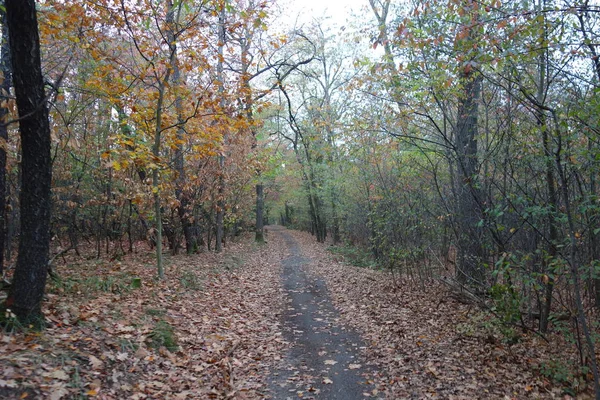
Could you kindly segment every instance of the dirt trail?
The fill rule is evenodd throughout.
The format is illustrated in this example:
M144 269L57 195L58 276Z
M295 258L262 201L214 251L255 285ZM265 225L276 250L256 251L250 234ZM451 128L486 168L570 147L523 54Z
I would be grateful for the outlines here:
M307 275L305 269L312 261L304 255L299 245L290 232L280 227L269 227L270 235L280 235L285 241L289 254L282 262L283 269L282 280L287 302L282 318L285 339L292 343L292 347L280 369L273 374L270 384L275 400L291 398L340 399L348 400L365 398L364 393L372 390L365 377L367 371L358 358L359 348L364 345L356 333L340 324L338 311L333 307L324 281Z

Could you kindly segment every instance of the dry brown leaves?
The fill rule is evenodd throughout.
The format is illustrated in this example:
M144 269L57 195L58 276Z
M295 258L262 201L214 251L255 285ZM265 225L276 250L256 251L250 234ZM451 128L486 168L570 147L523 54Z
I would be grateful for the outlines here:
M539 365L552 360L574 357L573 349L560 334L550 335L547 342L534 335L524 336L518 344L506 345L498 335L490 335L482 313L474 307L458 303L445 293L441 285L430 282L422 286L417 283L403 281L396 286L388 273L347 266L326 252L326 246L316 246L310 235L295 232L295 237L302 245L303 251L313 256L311 272L325 279L335 305L342 314L342 320L359 331L368 345L363 357L378 367L381 375L379 388L391 399L408 398L483 399L570 398L539 373ZM583 387L577 398L591 398Z
M77 283L50 290L44 312L51 327L41 333L0 334L0 398L39 398L58 399L91 397L106 399L263 398L270 364L280 359L285 343L281 336L276 306L282 303L279 281L279 268L284 246L273 243L268 247L254 245L248 236L238 243L230 243L222 255L208 253L191 256L175 256L167 260L166 279L159 282L154 279L155 271L151 254L128 256L119 262L78 261L68 267L58 265L57 270L66 282ZM151 348L159 324L172 326L178 349L171 351L164 347ZM142 279L142 288L128 289L118 285L125 277L136 276ZM89 286L95 284L98 290L90 291Z
M267 246L256 247L249 237L228 246L224 253L171 257L167 262L166 279L159 282L154 279L155 271L151 253L127 256L120 262L68 259L69 267L59 265L57 270L68 284L50 289L44 310L50 327L42 333L0 334L0 398L43 398L48 399L87 398L110 399L265 398L269 372L283 358L288 344L282 339L279 315L284 301L280 284L280 262L286 255L286 244L273 234ZM510 346L480 328L475 317L479 315L475 308L458 303L443 293L443 288L431 283L421 286L406 282L396 287L386 273L346 266L335 259L309 235L295 232L304 256L312 259L310 272L324 278L343 322L360 332L366 344L361 362L374 367L380 372L372 378L377 384L378 398L383 394L389 399L408 398L486 399L505 398L560 398L561 390L539 374L538 365L549 360L573 356L561 335L549 336L549 344L533 335L523 337L520 343ZM172 326L178 347L176 351L150 347L160 323ZM128 289L119 284L138 276L142 281L141 289Z

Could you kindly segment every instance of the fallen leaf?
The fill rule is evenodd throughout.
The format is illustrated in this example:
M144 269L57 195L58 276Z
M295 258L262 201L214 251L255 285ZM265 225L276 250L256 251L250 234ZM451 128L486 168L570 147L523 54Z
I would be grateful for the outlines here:
M52 373L51 376L52 377L56 379L65 380L63 381L69 380L69 376L64 370L60 369L61 370L57 370Z
M333 365L337 364L337 361L331 360L325 360L324 363L326 365Z
M16 381L11 379L12 380L4 380L0 379L0 387L16 388L18 385Z
M66 388L62 387L61 387L53 390L50 394L50 400L59 400L61 399L68 394L68 390Z
M88 358L92 366L92 369L97 370L102 368L103 366L103 362L99 359L96 357L92 355L89 355Z
M326 377L324 379L323 377L322 383L325 384L332 384L333 382L330 378Z

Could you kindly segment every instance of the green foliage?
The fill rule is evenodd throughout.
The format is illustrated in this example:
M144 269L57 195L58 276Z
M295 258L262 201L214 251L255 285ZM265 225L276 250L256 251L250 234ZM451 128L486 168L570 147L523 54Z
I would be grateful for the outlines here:
M21 323L13 312L3 303L0 306L0 326L3 332L9 334L16 332L21 332L27 328Z
M492 309L496 317L495 323L496 327L502 335L505 341L510 344L515 343L521 338L515 328L516 324L520 322L521 318L521 299L518 293L513 288L508 285L497 283L490 288L489 293L493 301Z
M344 261L356 267L378 269L378 264L371 252L367 251L356 246L345 245L347 246L332 246L328 247L328 251L334 254L341 255L344 259Z
M50 282L49 291L57 293L74 293L88 296L96 294L97 292L114 293L126 293L135 288L134 281L139 277L133 277L127 273L123 273L116 275L96 276L96 275L81 279L71 277L54 279Z
M163 320L159 320L151 332L148 336L149 340L148 345L152 348L159 349L157 348L164 347L172 352L177 351L178 347L173 327L167 322Z
M496 314L491 313L488 311L482 311L476 313L469 317L467 321L456 324L456 331L460 334L469 337L479 337L482 339L487 341L491 340L495 341L498 337L506 344L511 345L519 342L522 337L518 330L512 325L508 325L501 320Z
M567 361L559 360L550 360L539 365L539 370L541 374L559 385L563 387L563 393L570 396L575 396L586 384L586 379L585 377L588 372L588 368L584 366L578 367Z
M119 338L119 339L118 343L120 347L122 352L134 352L138 350L139 346L136 342L126 338Z
M493 309L501 318L502 322L509 324L514 324L520 321L521 317L521 313L520 309L521 305L521 300L517 292L510 286L505 284L497 283L490 288L489 293L494 303Z
M192 271L183 271L180 277L179 281L182 286L187 289L194 290L194 291L203 289L203 285L202 280L197 274Z
M162 316L166 314L166 310L162 309L154 309L150 308L145 311L146 314L152 316Z
M220 267L221 267L228 271L234 270L241 267L244 263L243 259L235 255L229 255L228 253L220 263Z
M134 277L131 282L131 285L130 285L132 289L137 289L142 287L142 283L141 278L137 277Z

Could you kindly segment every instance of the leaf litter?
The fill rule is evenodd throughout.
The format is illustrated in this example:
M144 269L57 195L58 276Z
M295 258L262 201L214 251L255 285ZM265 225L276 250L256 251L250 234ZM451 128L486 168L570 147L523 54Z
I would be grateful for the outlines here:
M119 262L79 260L70 260L70 266L60 265L56 268L65 282L83 282L84 278L101 276L105 282L124 273L141 278L143 288L99 291L91 293L84 287L50 287L44 307L48 328L40 333L2 333L0 337L0 398L38 398L59 399L93 397L101 399L191 398L264 398L265 378L272 362L280 359L286 344L281 335L277 305L282 303L279 285L279 263L284 254L270 246L257 246L247 235L242 241L230 243L223 254L206 253L190 256L183 255L168 257L165 280L156 282L153 259L150 254L129 254ZM189 280L194 275L197 286L191 290Z
M506 344L501 336L489 329L491 317L472 306L460 303L447 293L444 286L435 282L417 283L405 280L396 285L388 272L350 266L327 251L328 244L316 245L309 233L291 232L306 253L311 255L310 273L326 281L329 293L345 324L357 330L366 342L362 357L377 366L380 373L378 389L389 399L410 398L478 399L573 398L564 388L541 373L545 365L550 365L567 360L575 365L577 356L572 346L559 330L546 336L547 341L534 334L523 332L518 343ZM583 377L576 397L582 399L593 398L589 375L585 383Z
M281 261L289 255L282 240L271 234L267 246L256 246L250 237L229 244L222 254L204 253L198 255L169 257L165 280L157 282L151 253L130 254L117 261L97 260L69 257L57 269L64 281L62 285L50 286L44 306L48 327L44 332L0 333L0 398L11 398L185 399L255 399L269 397L266 379L284 357L290 345L283 337L280 316L286 303L280 281ZM471 399L570 398L560 388L540 373L540 364L574 356L559 333L548 337L548 343L533 335L524 335L518 344L507 345L474 322L477 311L443 294L443 288L433 282L421 287L407 281L396 287L387 273L348 266L331 255L307 233L290 232L301 246L303 255L310 258L309 273L324 280L339 315L328 316L322 320L341 323L359 332L366 344L361 349L360 360L343 367L354 370L365 364L375 366L379 372L369 377L377 387L362 394L366 397ZM131 289L115 283L120 277L141 277L142 289ZM318 396L320 390L308 385L303 389L290 392L290 398ZM90 291L82 282L93 282L99 277L114 284ZM311 381L297 370L289 379ZM321 383L331 385L336 377L322 376ZM172 347L164 340L169 334L168 326L172 328ZM585 385L577 398L589 398ZM327 358L327 351L320 350L318 356ZM326 368L333 361L328 357L323 364Z

